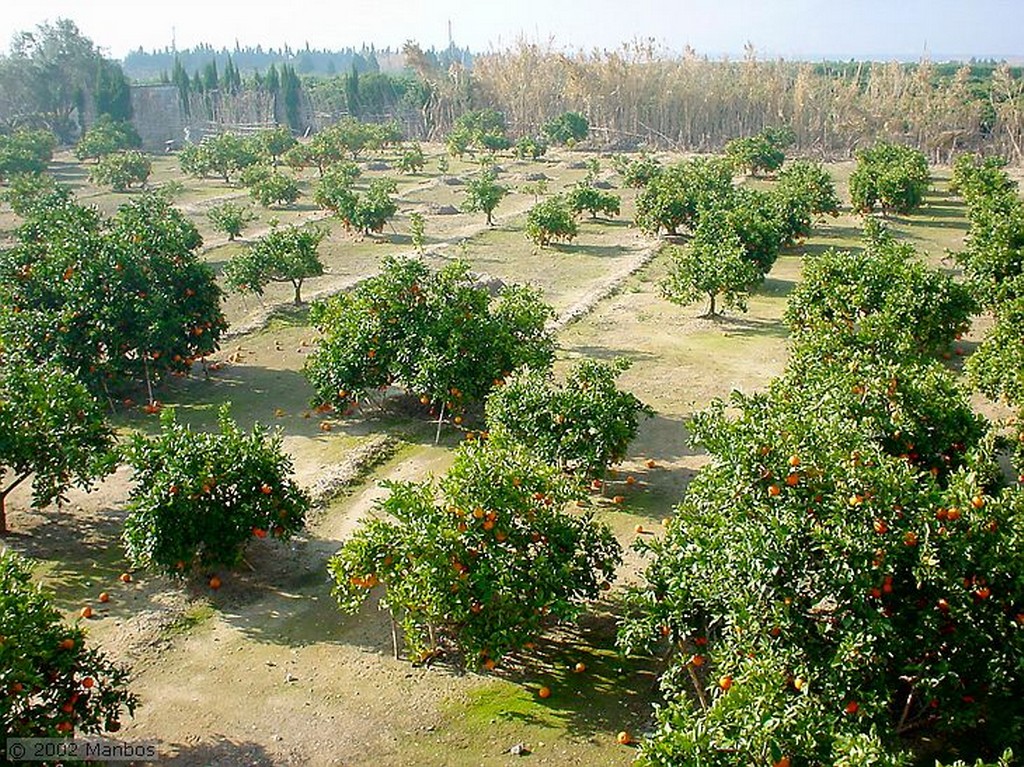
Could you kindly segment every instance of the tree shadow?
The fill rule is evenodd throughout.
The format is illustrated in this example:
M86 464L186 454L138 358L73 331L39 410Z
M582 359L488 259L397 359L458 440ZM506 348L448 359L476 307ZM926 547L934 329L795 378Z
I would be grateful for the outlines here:
M218 734L211 739L195 744L169 743L158 746L160 764L176 767L270 767L280 764L291 764L290 760L277 760L268 753L264 746L253 741L237 740Z
M48 171L58 183L68 183L85 181L88 177L88 170L84 164L76 162L56 161L52 161L48 167Z
M686 419L681 416L669 416L656 413L653 417L641 419L637 437L629 447L628 456L632 460L651 459L659 462L666 461L677 461L700 454L702 451L690 448ZM664 475L668 469L656 469L660 475Z
M573 737L587 739L625 729L640 730L651 721L652 704L660 697L657 684L662 665L656 658L641 656L623 656L615 647L616 627L622 609L616 603L606 600L595 604L574 623L556 627L543 636L529 655L514 657L502 663L497 673L498 677L521 686L530 697L527 701L523 695L500 697L500 690L484 690L485 695L477 698L476 704L489 711L494 720L521 726L560 727ZM536 702L532 699L542 684L551 690L551 697ZM579 662L585 665L582 672L575 671Z
M570 359L593 358L609 361L624 357L635 363L639 361L656 362L662 359L658 354L637 349L631 349L627 351L620 349L614 349L604 346L581 345L572 347Z
M756 286L753 292L756 295L762 295L774 297L786 297L793 291L797 281L770 276L766 276L760 285Z
M252 573L234 571L212 601L223 620L254 642L289 647L328 645L357 647L368 653L390 656L393 652L390 615L381 605L382 588L374 589L356 613L348 614L342 611L332 593L333 586L326 565L342 545L338 541L312 538L297 546L291 545L289 554L278 564L260 560Z
M745 315L724 314L717 316L716 320L724 333L731 336L750 337L763 337L788 338L790 334L788 327L782 319L755 318ZM788 290L777 295L787 295Z
M860 253L864 251L864 246L860 244L840 244L815 243L803 245L802 252L803 256L815 257L820 256L833 250L855 254Z
M18 531L2 539L10 548L31 560L41 574L54 583L51 599L60 610L76 611L89 602L95 609L93 618L84 621L84 625L118 614L118 605L99 605L94 602L101 591L114 591L119 584L119 574L130 568L119 544L125 516L124 510L106 507L93 514L76 514L69 505L62 508L53 506L40 510L30 510L18 513L30 531Z
M563 252L602 258L617 258L623 256L628 252L626 247L619 245L597 245L591 244L583 245L579 244L577 245L570 245L558 249Z

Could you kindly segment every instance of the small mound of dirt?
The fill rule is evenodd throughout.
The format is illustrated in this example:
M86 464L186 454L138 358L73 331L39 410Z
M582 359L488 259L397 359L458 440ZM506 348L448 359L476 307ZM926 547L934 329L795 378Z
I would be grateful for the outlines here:
M383 171L390 170L390 166L387 162L383 161L372 161L366 164L367 170L374 171Z
M521 173L512 178L516 181L526 182L547 181L552 179L543 172L530 172L528 173Z
M441 183L450 186L460 186L465 184L464 180L458 177L452 176L448 176L441 179Z
M439 215L443 216L448 215L457 215L460 211L455 206L449 205L442 205L432 204L427 207L427 212L433 215Z

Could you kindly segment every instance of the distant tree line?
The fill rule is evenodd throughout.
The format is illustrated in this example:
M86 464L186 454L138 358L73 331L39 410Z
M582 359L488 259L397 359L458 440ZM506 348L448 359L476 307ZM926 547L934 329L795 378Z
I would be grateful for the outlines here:
M192 48L182 49L166 48L162 50L146 51L140 48L127 54L122 63L126 75L134 81L141 82L166 81L178 62L189 73L204 72L211 63L223 70L230 59L243 76L266 71L272 66L290 65L300 75L330 76L354 72L361 74L373 73L388 69L388 63L399 56L399 52L388 48L379 50L371 45L357 49L349 47L338 50L317 49L307 46L296 50L285 45L279 49L236 45L233 50L222 48L218 50L207 44L202 44ZM432 49L426 53L440 67L446 68L456 61L465 66L471 65L472 56L469 50L453 45L439 51Z
M53 24L41 24L33 32L22 32L15 37L9 55L0 56L0 132L6 133L18 128L48 129L63 143L69 143L86 128L86 115L107 116L116 121L130 120L132 112L129 84L119 64L102 56L92 41L82 35L73 21L62 19Z

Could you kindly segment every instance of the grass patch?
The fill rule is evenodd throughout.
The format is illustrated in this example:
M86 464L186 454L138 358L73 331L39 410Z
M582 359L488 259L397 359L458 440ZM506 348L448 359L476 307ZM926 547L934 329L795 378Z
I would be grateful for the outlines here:
M213 606L206 602L198 602L191 605L161 630L161 637L167 639L182 635L190 632L214 616L216 612Z

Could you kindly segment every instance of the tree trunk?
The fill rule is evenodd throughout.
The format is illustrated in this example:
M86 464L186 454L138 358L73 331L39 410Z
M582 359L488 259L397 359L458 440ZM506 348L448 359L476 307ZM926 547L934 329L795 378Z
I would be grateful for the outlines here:
M30 472L26 472L11 483L7 488L0 490L0 536L7 534L9 531L7 525L6 510L5 505L7 496L19 485L30 476ZM0 471L0 477L4 473Z
M710 303L708 313L708 317L713 317L717 316L716 309L716 293L710 293L709 295Z
M294 296L293 301L294 305L298 306L302 304L301 293L302 279L297 281L293 281L294 291Z

